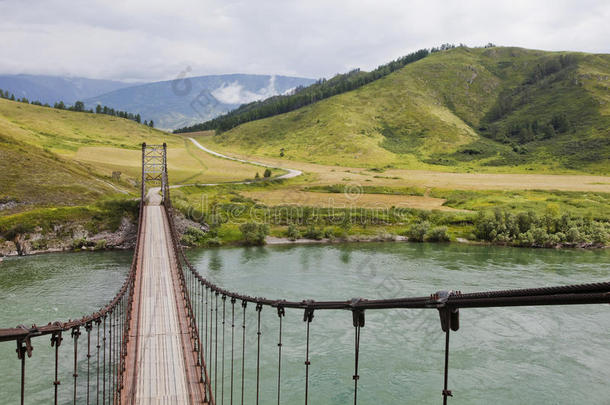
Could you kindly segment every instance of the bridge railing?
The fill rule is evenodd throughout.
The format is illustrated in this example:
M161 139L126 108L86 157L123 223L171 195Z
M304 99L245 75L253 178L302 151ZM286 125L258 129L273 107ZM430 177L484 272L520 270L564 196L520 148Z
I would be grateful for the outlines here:
M459 309L475 308L591 304L610 304L610 282L537 288L467 293L456 291L437 291L428 296L373 300L358 298L342 301L317 301L313 300L291 301L250 296L227 290L203 277L190 262L184 252L173 220L174 214L168 184L165 180L164 201L174 247L178 259L184 295L190 321L193 349L200 357L201 378L206 384L207 396L212 404L217 399L220 385L220 398L224 401L225 387L225 325L230 324L231 357L230 362L230 384L228 395L232 404L234 398L243 400L245 395L244 374L247 323L256 325L256 350L247 350L255 353L256 372L251 377L256 379L255 391L251 393L253 401L258 404L260 399L261 371L261 313L264 309L274 311L278 317L277 332L278 340L277 365L277 404L281 404L282 352L282 337L283 319L286 315L286 309L294 309L303 311L305 351L303 355L305 368L304 387L304 404L309 402L310 328L315 312L333 310L351 312L354 335L353 403L357 404L359 375L360 331L365 325L365 312L393 309L436 309L439 314L441 330L445 337L442 397L443 405L453 394L448 388L449 357L450 349L449 342L450 332L459 330ZM242 330L241 347L237 347L242 362L235 367L234 349L236 316ZM247 305L255 306L252 322L246 323ZM241 367L240 381L234 381L235 370ZM222 350L220 360L218 354L219 344Z
M143 206L141 202L138 217L138 234L129 273L120 290L109 303L95 313L74 320L50 322L42 326L34 325L30 326L20 325L14 328L0 329L0 342L14 341L16 345L16 353L20 363L19 392L20 404L25 404L28 363L32 367L41 368L35 357L37 345L50 344L54 351L52 376L48 383L53 390L53 403L94 404L114 404L119 403L124 386L123 382L126 369L125 359L127 352L136 269L140 254L140 232L143 222ZM69 366L72 370L72 381L61 381L59 377L66 371L61 368L68 367L62 359L66 357L62 351L68 351L72 358ZM141 186L141 196L143 201L145 187L143 182ZM71 395L60 389L64 386L71 391ZM42 337L50 338L48 342L44 343ZM82 376L83 367L86 371Z

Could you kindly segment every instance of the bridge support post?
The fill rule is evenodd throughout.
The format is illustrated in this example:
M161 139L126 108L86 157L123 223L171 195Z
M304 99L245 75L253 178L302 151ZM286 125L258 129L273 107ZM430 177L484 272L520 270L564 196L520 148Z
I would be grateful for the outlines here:
M443 405L447 404L448 397L452 397L452 391L448 389L448 378L449 356L449 346L450 330L457 331L459 328L459 308L455 308L447 304L447 300L452 296L460 295L460 291L438 291L430 297L436 300L440 318L442 331L445 332L445 345L444 368L444 384L442 392L443 400Z
M142 145L142 199L146 198L146 185L151 184L160 185L163 203L168 200L167 191L168 182L167 177L167 162L166 155L167 147L165 143L161 145L148 145L144 142Z
M310 325L314 317L314 309L309 307L305 309L304 314L303 321L306 322L306 357L305 364L306 368L305 383L305 405L309 404L308 403L308 394L309 372L309 367L311 363L309 359L310 337ZM308 304L312 304L312 301L308 301Z
M365 326L365 313L363 309L357 307L358 303L363 300L359 298L353 298L352 301L352 308L353 324L355 332L355 340L354 371L353 379L354 381L354 405L358 404L357 403L357 398L359 375L358 371L359 369L359 357L360 335L361 328Z

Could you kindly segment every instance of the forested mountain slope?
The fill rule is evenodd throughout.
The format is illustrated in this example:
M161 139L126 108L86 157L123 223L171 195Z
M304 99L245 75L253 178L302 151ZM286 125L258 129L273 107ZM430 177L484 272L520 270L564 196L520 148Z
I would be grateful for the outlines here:
M216 143L245 153L278 156L283 152L284 157L322 163L374 167L392 166L397 167L497 171L578 171L607 174L610 169L610 56L568 52L551 52L504 47L476 48L460 47L434 53L395 72L355 90L329 98L288 113L244 124L214 137Z

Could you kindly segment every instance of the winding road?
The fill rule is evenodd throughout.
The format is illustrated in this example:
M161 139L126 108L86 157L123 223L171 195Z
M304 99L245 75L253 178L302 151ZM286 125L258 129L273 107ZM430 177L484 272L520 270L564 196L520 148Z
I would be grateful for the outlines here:
M303 172L299 170L280 167L270 165L258 162L250 161L228 156L211 150L205 147L192 137L187 138L198 148L214 156L239 162L274 169L278 169L288 171L288 173L273 178L274 180L281 179L287 179L294 178L303 174ZM222 183L196 183L171 185L169 188L174 189L189 186L216 186L222 184L247 184L256 182L256 180L246 180L246 181ZM154 204L160 204L161 199L160 192L160 187L151 187L147 194L147 202Z
M251 164L268 168L279 169L288 171L289 172L274 179L287 179L296 177L302 175L302 171L298 170L278 167L258 162L249 161L237 158L227 156L217 152L211 150L205 147L193 138L189 137L188 139L197 147L202 150L206 152L215 156L227 159L244 163Z

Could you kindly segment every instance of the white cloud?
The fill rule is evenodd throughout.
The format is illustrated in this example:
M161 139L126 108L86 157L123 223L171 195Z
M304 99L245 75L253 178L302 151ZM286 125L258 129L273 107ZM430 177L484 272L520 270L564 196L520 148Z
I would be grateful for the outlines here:
M270 97L279 93L275 87L275 76L271 76L269 80L269 84L265 87L255 92L243 89L243 86L236 81L231 83L225 83L220 87L212 91L211 94L220 102L228 104L244 104Z
M0 0L0 73L42 73L131 80L160 80L173 78L187 66L192 66L194 75L238 72L325 77L357 67L368 69L412 51L446 42L481 45L487 42L551 50L575 50L606 53L610 51L609 35L610 3L606 0L585 0L577 2L565 0L455 1L425 0L404 1L392 0L314 0L306 1L262 0L247 2L235 0L179 0L168 2L138 0L115 2L92 0L85 2L62 0Z

